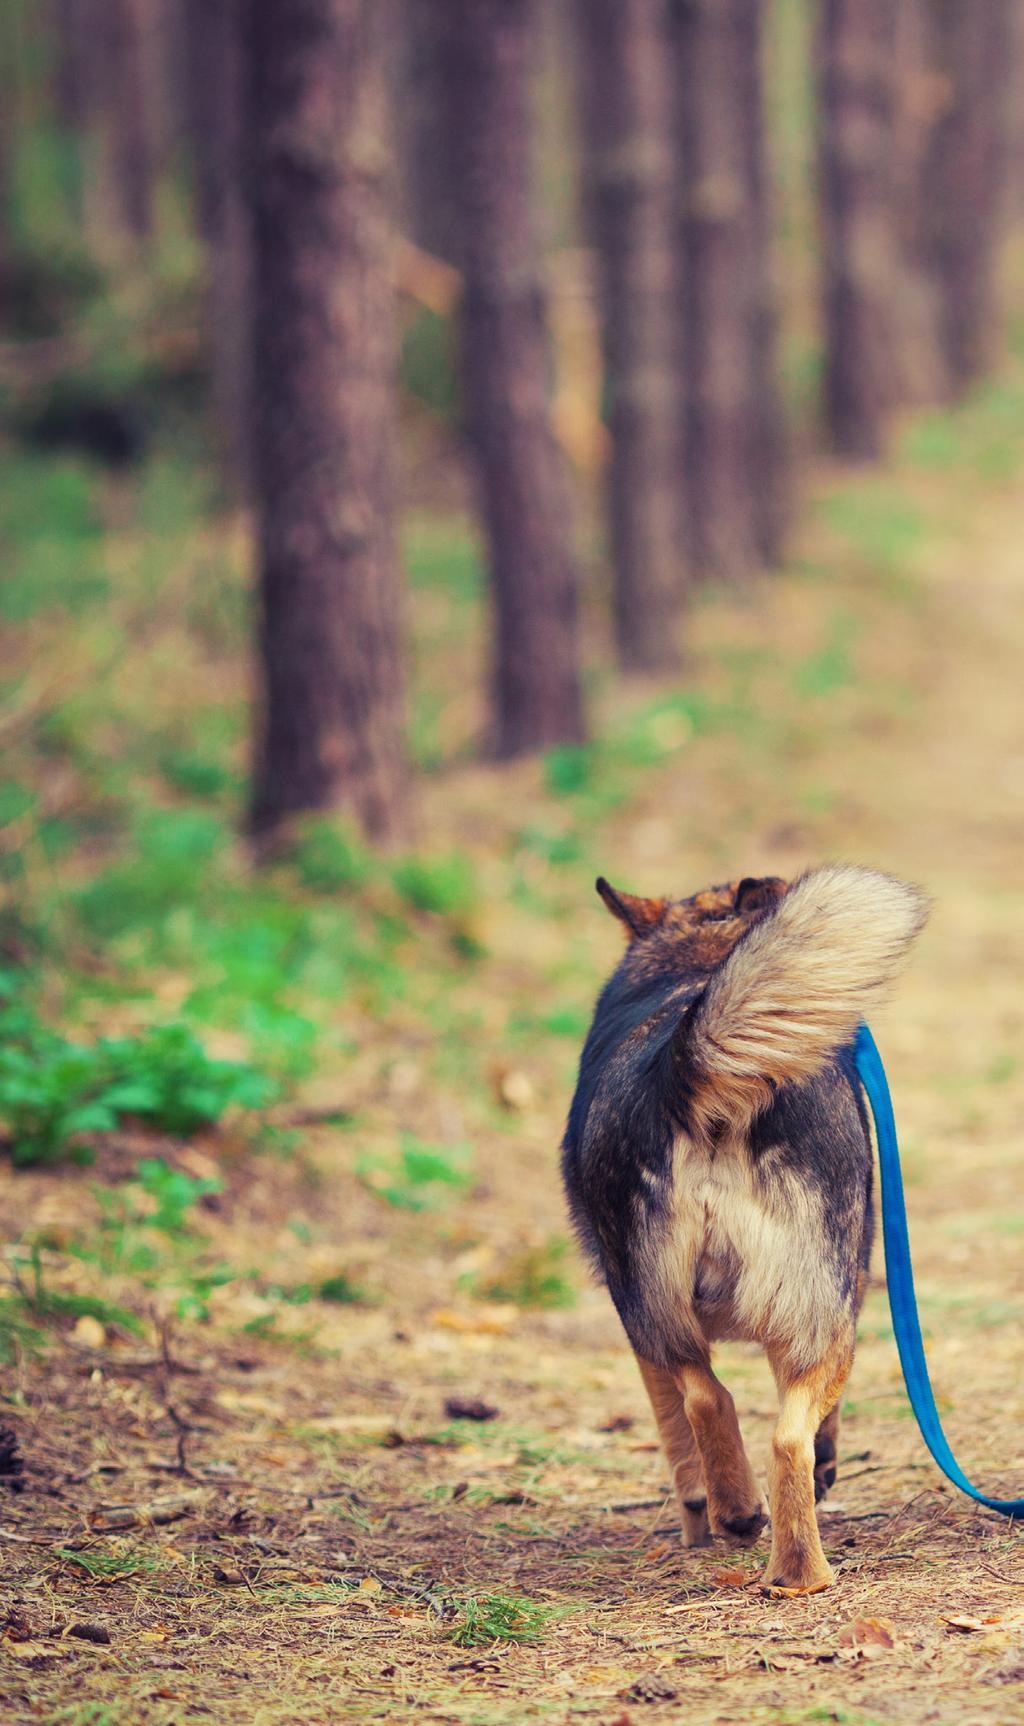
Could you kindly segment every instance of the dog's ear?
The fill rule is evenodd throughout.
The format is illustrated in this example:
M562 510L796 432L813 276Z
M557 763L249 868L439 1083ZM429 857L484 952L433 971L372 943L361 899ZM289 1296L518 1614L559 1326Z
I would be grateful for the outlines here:
M620 892L612 888L605 878L599 877L595 884L597 892L613 915L625 925L630 939L641 938L649 934L661 924L668 906L667 899L651 899Z
M742 879L735 890L734 907L737 913L748 914L770 908L784 896L787 890L787 883L779 877L753 878Z

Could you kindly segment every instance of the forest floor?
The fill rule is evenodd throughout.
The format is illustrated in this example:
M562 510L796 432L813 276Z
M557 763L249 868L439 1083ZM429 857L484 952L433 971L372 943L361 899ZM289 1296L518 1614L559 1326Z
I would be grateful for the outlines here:
M620 940L592 890L598 868L629 890L686 893L715 880L839 857L883 865L928 887L936 907L897 1002L877 1027L901 1121L918 1286L935 1388L961 1461L992 1492L1024 1491L1024 727L1023 381L1019 370L959 413L909 426L884 474L818 476L791 567L745 598L709 597L695 608L686 675L668 691L591 681L598 745L502 771L477 764L480 572L460 521L420 520L410 536L418 662L413 731L424 772L416 856L375 866L326 828L256 885L231 837L244 754L244 582L232 533L190 519L168 472L103 496L103 527L88 542L97 596L60 588L48 610L25 608L4 649L12 702L7 771L38 788L13 900L41 1011L81 1038L184 1016L216 1052L270 1051L291 1087L255 1128L244 1114L185 1139L124 1128L93 1140L94 1166L0 1166L8 1341L0 1413L25 1467L0 1479L0 1717L11 1726L163 1726L417 1720L484 1726L529 1722L1008 1722L1024 1716L1024 1533L947 1487L925 1452L905 1403L878 1259L844 1411L838 1482L820 1515L836 1586L811 1599L765 1599L755 1587L767 1550L682 1553L649 1410L611 1308L568 1244L556 1154L589 1005ZM721 1354L758 1470L765 1464L774 1396L761 1359L735 1346ZM26 527L29 468L8 494L6 524L19 517L25 582L53 569ZM46 519L76 512L72 469L46 481Z

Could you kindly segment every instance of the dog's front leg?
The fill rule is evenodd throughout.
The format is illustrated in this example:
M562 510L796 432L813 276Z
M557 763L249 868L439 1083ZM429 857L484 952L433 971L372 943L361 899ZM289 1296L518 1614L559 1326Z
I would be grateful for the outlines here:
M680 1510L684 1546L688 1548L711 1545L705 1484L701 1460L692 1428L685 1412L682 1394L671 1373L637 1355L638 1365L649 1396Z
M783 1588L801 1592L816 1592L830 1585L834 1575L822 1548L815 1512L816 1482L816 1436L827 1413L836 1408L853 1359L853 1338L844 1335L812 1370L796 1371L784 1351L769 1350L769 1357L779 1390L781 1408L772 1446L770 1477L770 1501L772 1524L772 1548L764 1583L767 1588Z

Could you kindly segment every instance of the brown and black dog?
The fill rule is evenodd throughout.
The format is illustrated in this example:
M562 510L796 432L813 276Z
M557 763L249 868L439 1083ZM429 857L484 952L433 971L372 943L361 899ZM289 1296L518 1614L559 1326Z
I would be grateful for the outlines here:
M766 1522L760 1493L745 1453L732 1397L711 1370L711 1346L724 1338L757 1342L768 1355L781 1399L768 1480L773 1542L764 1585L814 1592L833 1580L816 1523L814 1504L835 1480L839 1399L851 1365L873 1231L871 1138L851 1046L856 1028L896 975L927 914L918 891L873 870L832 864L787 883L777 878L744 879L680 900L635 898L598 881L597 890L628 933L628 950L600 996L583 1054L563 1149L563 1174L573 1218L584 1246L602 1273L639 1362L679 1500L686 1546L706 1545L714 1533L749 1544Z

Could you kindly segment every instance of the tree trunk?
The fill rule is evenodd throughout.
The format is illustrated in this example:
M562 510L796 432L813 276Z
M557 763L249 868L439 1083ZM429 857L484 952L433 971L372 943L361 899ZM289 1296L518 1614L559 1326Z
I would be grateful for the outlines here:
M944 393L945 366L938 345L938 289L929 256L929 214L924 205L925 163L936 112L946 101L945 85L930 63L929 0L897 0L896 18L894 126L889 167L890 193L897 250L895 290L890 294L888 312L892 341L889 389L894 402L911 408L940 401Z
M250 297L251 237L242 186L244 92L242 85L243 41L243 0L186 0L188 79L192 111L191 128L198 225L207 247L207 330L213 417L223 472L234 495L247 496L251 489L251 366Z
M435 0L434 12L445 78L445 160L454 202L456 258L464 277L461 324L465 404L488 541L495 621L493 688L497 754L508 756L583 737L583 723L578 668L577 573L571 538L568 486L549 413L550 354L537 261L531 200L529 75L532 28L530 0Z
M777 419L777 400L763 420L758 394L768 380L774 389L773 321L768 253L768 203L760 119L760 11L747 0L674 0L677 106L683 200L682 223L685 411L685 449L693 565L701 576L742 583L774 548L782 513L781 479L767 446L767 424Z
M998 332L996 273L1002 219L1009 127L1007 75L1011 60L1010 15L1007 0L932 0L928 8L932 70L935 78L937 112L924 165L921 205L926 213L925 253L937 294L938 342L946 373L946 394L953 399L983 373L991 359Z
M770 568L781 560L790 511L789 437L778 372L778 320L772 259L775 216L770 156L764 110L764 29L760 3L738 11L740 92L747 188L751 209L751 314L752 370L751 463L754 539L761 561Z
M829 438L837 454L856 459L873 459L881 453L887 414L893 401L894 359L892 309L899 290L893 201L897 0L824 0L818 51L820 203L824 258L825 359L824 408Z
M398 66L401 204L404 230L417 246L437 257L450 262L452 253L452 216L450 196L443 168L444 159L443 70L441 62L441 40L433 7L422 0L402 0L401 56Z
M255 472L259 509L260 648L265 697L251 822L259 835L301 811L350 809L374 839L394 840L407 823L407 777L403 747L400 602L394 527L394 319L388 198L390 118L385 61L389 9L384 0L248 0L244 31L248 101L247 151L254 234Z
M153 229L157 147L154 122L153 79L158 21L154 0L105 0L105 114L112 188L116 202L116 218L122 231L138 245L148 240Z
M576 0L579 71L588 214L600 271L606 382L612 449L609 483L614 613L619 658L626 670L655 671L675 668L679 660L677 633L685 563L678 418L680 359L676 332L678 295L669 131L668 31L664 0Z

